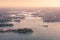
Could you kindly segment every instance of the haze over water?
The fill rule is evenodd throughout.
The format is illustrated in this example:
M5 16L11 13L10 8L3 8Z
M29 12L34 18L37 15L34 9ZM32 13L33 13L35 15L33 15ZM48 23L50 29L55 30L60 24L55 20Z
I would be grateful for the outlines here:
M4 20L1 20L2 19L4 18L6 20L10 19L8 20L12 21L10 20L15 21L13 20L17 21L15 20L20 20L20 22L8 22L6 23L11 23L14 25L12 27L8 26L9 27L5 26L0 27L0 30L1 32L1 29L5 29L3 30L10 29L15 29L28 28L30 29L30 27L33 31L33 33L29 34L23 34L11 32L2 33L0 32L0 40L60 40L60 0L0 0L0 18L0 22ZM20 19L19 17L24 17ZM16 18L17 19L14 18L15 16ZM47 26L47 27L44 26L48 25ZM11 18L12 16L12 20Z
M34 32L30 34L26 34L14 33L11 32L7 33L0 33L0 40L60 40L60 22L43 22L43 19L40 17L31 17L33 16L29 14L29 17L27 14L24 20L21 20L21 22L11 22L15 25L11 28L15 29L13 28L31 28L33 31ZM48 25L48 27L43 27L43 25Z

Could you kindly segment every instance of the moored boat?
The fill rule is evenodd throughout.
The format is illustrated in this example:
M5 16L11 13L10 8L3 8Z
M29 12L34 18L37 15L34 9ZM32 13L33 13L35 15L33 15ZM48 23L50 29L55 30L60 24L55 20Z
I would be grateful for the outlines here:
M48 27L48 25L43 25L43 27Z

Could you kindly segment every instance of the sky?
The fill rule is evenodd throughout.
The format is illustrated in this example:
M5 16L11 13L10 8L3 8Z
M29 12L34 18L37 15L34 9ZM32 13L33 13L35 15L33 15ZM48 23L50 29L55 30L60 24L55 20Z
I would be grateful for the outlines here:
M0 0L0 8L3 7L60 7L60 0Z

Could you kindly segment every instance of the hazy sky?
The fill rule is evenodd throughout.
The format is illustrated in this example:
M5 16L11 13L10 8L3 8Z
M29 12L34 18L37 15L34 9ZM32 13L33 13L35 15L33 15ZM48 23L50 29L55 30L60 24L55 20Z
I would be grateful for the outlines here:
M60 0L0 0L0 7L60 7Z

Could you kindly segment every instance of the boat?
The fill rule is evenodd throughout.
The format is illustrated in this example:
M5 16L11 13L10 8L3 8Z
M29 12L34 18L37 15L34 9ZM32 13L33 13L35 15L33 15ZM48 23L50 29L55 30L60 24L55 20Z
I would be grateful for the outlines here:
M48 25L43 25L43 27L48 27Z

